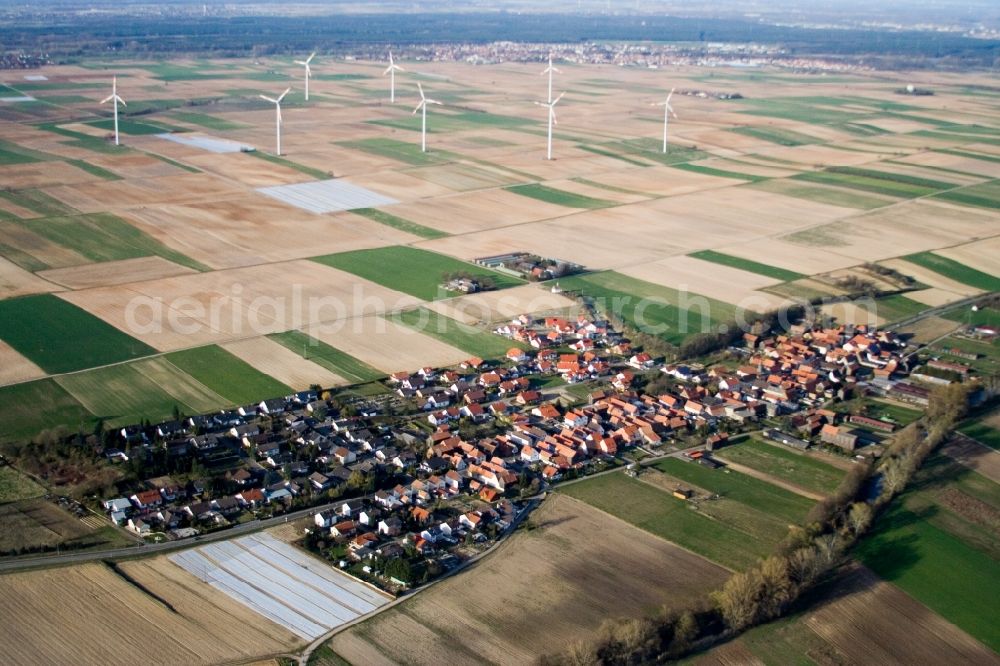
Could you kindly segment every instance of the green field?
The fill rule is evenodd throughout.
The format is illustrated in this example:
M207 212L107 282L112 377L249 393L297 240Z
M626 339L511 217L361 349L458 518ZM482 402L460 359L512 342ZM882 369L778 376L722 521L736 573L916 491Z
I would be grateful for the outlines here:
M683 294L675 289L632 278L615 272L607 271L559 279L560 285L566 291L578 291L595 300L599 309L606 312L611 311L630 325L646 332L657 335L674 344L679 344L689 336L703 331L716 332L720 325L732 323L736 313L736 306L691 293Z
M589 479L566 486L558 491L582 501L662 538L666 539L733 570L742 570L768 554L769 549L766 545L748 539L746 534L733 527L690 510L688 502L677 499L645 482L630 478L620 473L612 473Z
M172 118L178 120L210 129L220 131L234 130L246 128L248 125L228 120L219 116L187 111L176 111L170 114Z
M987 182L963 187L936 195L935 198L955 203L991 209L1000 209L1000 181L995 180Z
M53 242L77 252L91 261L100 262L158 255L170 261L205 272L207 267L164 245L138 228L111 214L105 213L90 214L25 220L21 223L31 231Z
M674 168L705 175L742 180L755 183L768 180L768 177L714 168L703 165L684 163L670 165Z
M943 149L935 149L934 152L972 159L980 160L985 162L1000 163L1000 157L983 153L968 151L969 150L947 149L941 148Z
M0 166L55 160L55 157L42 152L29 149L12 142L0 139Z
M1000 278L988 274L962 264L958 262L932 252L923 252L905 256L903 259L965 284L986 291L1000 291Z
M425 300L433 300L459 295L453 292L446 292L440 287L444 273L464 272L480 278L489 278L493 281L497 290L523 284L522 280L440 254L406 246L391 246L377 249L355 251L318 257L314 261L348 272L382 285Z
M385 373L301 331L293 330L281 333L274 334L268 337L280 344L353 383L362 383L377 380L384 377Z
M95 415L103 419L111 427L138 423L145 419L153 423L171 419L175 408L183 414L193 414L196 410L180 402L130 364L122 364L57 377L56 382Z
M83 160L67 159L66 162L80 169L105 180L120 180L123 178L109 170L103 168L89 163Z
M79 212L74 209L42 191L37 189L23 189L19 190L0 190L0 197L26 209L34 211L40 216L44 217L70 215Z
M993 515L1000 509L1000 486L941 456L937 456L928 461L918 474L913 485L878 521L871 535L859 545L858 554L861 560L874 571L994 650L1000 649L1000 628L993 616L1000 593L1000 538Z
M616 205L614 202L581 195L538 184L523 184L505 188L507 191L545 202L572 208L589 209L607 208Z
M29 477L8 465L0 466L0 504L39 497L45 494L45 489Z
M64 373L118 362L154 354L154 349L122 332L87 312L53 295L41 294L0 301L0 338L49 373Z
M731 461L770 475L804 489L823 494L828 494L835 490L844 475L843 471L810 456L754 439L749 439L744 442L721 449L717 455L722 459Z
M746 126L733 128L731 132L785 146L797 146L813 144L822 142L820 139L789 129L774 127L763 127Z
M416 308L393 314L392 319L452 346L484 359L495 358L503 358L508 350L514 347L526 348L525 346L494 334L484 329L463 324L449 317L437 313L426 308Z
M310 176L318 180L325 180L331 178L331 174L329 172L303 165L288 159L259 150L253 150L246 154L251 155L269 162L290 168Z
M353 209L349 212L365 217L374 221L423 238L429 239L433 239L445 237L450 235L444 232L409 221L395 215L373 208L362 208L358 209Z
M123 118L119 118L118 129L120 134L135 135L140 136L158 134L177 130L184 131L182 128L175 127L162 123L150 121L140 121ZM103 120L90 122L86 124L111 132L114 132L114 120L110 118ZM130 107L134 106L138 103L131 103ZM140 110L136 106L135 111Z
M711 250L707 250L692 253L689 256L714 263L725 265L730 267L748 271L786 282L800 279L807 276L796 272L729 255Z
M871 210L895 203L896 199L887 197L882 197L872 194L863 194L859 192L836 187L831 187L787 179L774 179L751 184L749 187L760 190L820 203L863 210Z
M417 166L423 166L439 164L454 161L460 156L444 151L436 150L429 146L428 152L422 152L419 142L413 143L381 138L367 138L362 140L338 142L338 144L346 147L364 151L372 154L397 160L406 164Z
M734 500L766 514L779 518L787 523L800 524L813 504L811 500L784 489L746 475L722 469L711 470L696 463L675 458L667 458L654 465L663 472L728 499Z
M928 309L928 306L919 302L898 294L885 297L877 298L875 302L876 310L878 316L883 318L888 322L895 322L912 317Z
M174 352L166 355L167 359L178 368L200 382L210 390L222 396L236 405L244 405L291 394L292 389L268 375L262 373L227 351L214 345Z
M792 176L793 179L829 185L845 187L871 193L893 196L905 199L926 196L957 187L951 183L912 176L852 167L831 167L823 171L802 173Z
M475 111L449 112L442 112L428 108L427 121L427 134L466 131L480 129L484 127L512 129L535 123L537 121L522 118ZM401 118L367 121L371 124L418 132L421 131L422 119L419 113ZM436 97L432 93L429 97Z
M960 432L995 450L1000 450L1000 430L985 423L980 420L975 420L965 424L958 428Z
M0 411L0 441L27 440L44 430L63 426L72 431L79 429L89 432L95 419L83 406L52 379L42 379L29 382L0 387L0 405L5 406Z
M970 306L966 306L952 309L940 314L941 317L970 326L991 326L1000 328L1000 309L988 306L978 306L977 311L972 311Z

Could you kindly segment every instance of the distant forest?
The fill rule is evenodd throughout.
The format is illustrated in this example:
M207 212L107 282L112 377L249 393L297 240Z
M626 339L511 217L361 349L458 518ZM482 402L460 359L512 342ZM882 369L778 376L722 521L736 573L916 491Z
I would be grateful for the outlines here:
M758 43L783 46L789 55L868 56L905 59L909 61L934 60L966 65L992 67L1000 65L1000 42L940 32L805 28L769 25L743 20L637 16L493 13L412 13L403 15L377 14L295 17L253 16L222 17L214 16L76 15L44 14L33 20L20 16L16 21L0 25L0 42L5 50L47 54L56 59L118 55L153 55L190 54L233 56L303 53L317 47L330 54L364 52L366 46L444 43L482 43L495 41L572 43L621 41Z

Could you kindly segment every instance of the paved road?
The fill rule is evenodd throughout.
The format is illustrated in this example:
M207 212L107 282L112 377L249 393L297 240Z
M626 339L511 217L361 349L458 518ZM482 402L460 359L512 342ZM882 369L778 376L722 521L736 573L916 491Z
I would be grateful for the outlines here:
M332 508L336 508L348 501L358 499L370 499L374 495L367 495L362 497L346 499L262 520L255 520L205 535L182 539L107 550L75 552L19 557L0 561L0 572L7 572L33 568L66 565L101 560L147 556L191 547L207 543L229 539L286 523Z

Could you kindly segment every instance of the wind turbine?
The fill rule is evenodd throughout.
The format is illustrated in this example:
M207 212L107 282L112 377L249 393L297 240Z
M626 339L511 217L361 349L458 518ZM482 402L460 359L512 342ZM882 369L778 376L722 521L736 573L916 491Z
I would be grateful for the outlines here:
M276 110L276 144L277 150L276 155L281 156L281 126L283 122L281 112L281 102L286 95L290 92L290 88L288 88L276 99L263 95L259 95L259 97L271 103L275 104Z
M677 116L670 104L670 100L674 92L675 88L672 88L665 101L664 102L651 104L651 106L664 106L664 112L663 145L662 153L666 154L668 145L668 123L670 114L677 120Z
M563 91L556 99L547 103L535 101L535 104L544 107L548 108L548 127L547 150L547 159L552 161L552 141L553 125L557 123L554 109L556 105L562 98L566 94Z
M101 101L101 104L113 102L114 108L114 126L115 146L119 145L118 103L120 103L123 107L127 106L125 102L117 93L117 79L116 75L113 79L113 91L111 95Z
M393 105L395 101L395 72L397 71L402 72L407 71L394 63L393 57L391 51L389 53L389 65L384 72L382 76L389 75L390 77L390 101Z
M562 73L559 69L554 67L552 63L552 57L549 53L548 62L548 66L539 74L542 75L548 74L548 91L547 102L552 103L552 93L553 73Z
M427 104L434 104L441 105L441 102L425 97L422 86L418 81L418 87L420 94L421 100L410 115L415 115L418 111L422 111L422 135L421 146L422 152L426 152L426 122Z
M316 54L314 51L305 61L295 60L295 64L304 66L305 72L305 100L309 101L309 81L311 77L311 72L310 63Z

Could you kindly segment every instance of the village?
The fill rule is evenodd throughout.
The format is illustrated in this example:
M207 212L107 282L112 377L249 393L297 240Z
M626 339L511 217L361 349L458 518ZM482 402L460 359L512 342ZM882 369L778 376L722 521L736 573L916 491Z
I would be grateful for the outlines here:
M739 433L762 430L765 438L796 448L823 447L846 456L880 454L879 442L899 425L890 418L847 412L839 407L880 395L919 405L929 390L911 379L906 343L893 332L846 326L810 329L800 325L779 336L744 335L743 346L729 350L729 362L709 365L665 363L633 348L624 336L596 317L521 316L498 327L494 332L530 346L530 351L514 346L502 360L469 359L455 367L395 373L383 380L386 392L373 398L346 401L318 388L214 414L194 416L154 425L125 427L116 433L123 445L101 451L108 461L140 471L141 484L101 504L111 521L147 541L190 538L246 522L315 507L303 545L345 571L393 593L424 583L486 550L526 517L536 499L560 482L624 466L632 473L642 462L677 454L712 470L725 466L711 455ZM575 384L587 387L580 400L562 390ZM679 486L673 493L682 499L690 494Z

